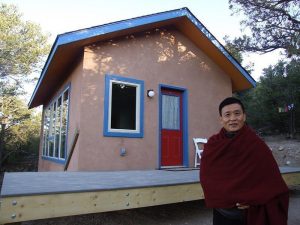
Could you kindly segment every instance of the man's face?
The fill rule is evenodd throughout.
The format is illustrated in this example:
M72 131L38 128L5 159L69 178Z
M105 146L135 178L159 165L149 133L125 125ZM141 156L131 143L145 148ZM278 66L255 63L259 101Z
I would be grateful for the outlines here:
M244 113L243 112L242 108L239 104L235 103L233 104L227 105L222 108L221 112L220 121L225 130L229 132L234 132L240 130L243 126L245 122L246 118L246 114Z

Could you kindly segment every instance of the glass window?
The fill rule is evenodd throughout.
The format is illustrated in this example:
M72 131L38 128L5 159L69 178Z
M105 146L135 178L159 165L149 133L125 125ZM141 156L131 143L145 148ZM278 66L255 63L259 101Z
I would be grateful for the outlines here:
M61 95L46 108L44 114L43 137L43 150L42 152L44 157L60 160L65 160L66 150L66 143L67 125L68 119L69 97L69 92L68 88L63 91Z
M117 83L113 82L112 85L111 109L111 128L113 129L117 129L136 130L136 94L137 88L136 86L126 85L122 83Z
M138 80L116 76L111 75L107 75L105 79L106 79L105 96L105 103L104 134L105 136L132 137L142 137L143 135L143 88L144 82Z
M162 128L164 129L168 129L179 130L180 128L180 98L177 96L166 95L162 95Z

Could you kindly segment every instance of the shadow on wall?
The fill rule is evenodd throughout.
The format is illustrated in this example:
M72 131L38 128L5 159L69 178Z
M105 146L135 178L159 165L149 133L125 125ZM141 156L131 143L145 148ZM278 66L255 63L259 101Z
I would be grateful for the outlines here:
M152 104L148 104L149 98L145 98L144 122L146 142L143 138L126 139L121 137L117 141L108 138L105 142L99 141L99 137L103 137L104 100L105 86L105 74L111 74L145 81L145 91L149 88L155 89L160 84L167 84L177 86L183 86L189 89L186 80L188 76L198 76L201 71L208 76L211 70L211 63L207 57L186 37L179 31L171 27L160 29L155 29L143 32L125 36L111 40L99 42L85 48L83 65L84 65L81 94L81 114L87 116L84 120L84 127L81 127L81 133L89 137L84 142L85 153L87 159L90 155L101 154L101 159L107 159L111 158L111 151L99 151L104 145L109 147L116 156L120 154L119 151L123 146L136 146L136 150L142 146L146 149L153 149L153 151L148 151L143 154L136 154L134 157L152 158L157 156L152 153L157 151L157 136L150 137L146 135L149 130L157 131L157 98L152 99ZM89 162L96 164L96 156ZM124 159L121 163L127 163ZM194 90L198 86L193 86ZM192 74L190 68L193 68ZM152 154L150 157L146 154Z
M172 27L170 28L156 29L135 34L125 36L112 40L96 43L85 49L85 61L88 61L87 66L85 66L84 77L102 77L97 79L97 82L104 82L104 78L105 74L114 74L122 76L128 76L133 78L138 73L137 79L143 79L145 77L150 77L160 82L164 82L163 77L160 75L153 77L153 72L163 70L164 76L174 76L174 67L181 67L188 63L192 62L199 67L199 71L207 71L211 70L210 66L203 57L195 52L191 47L191 42L178 31ZM92 79L88 84L88 92L84 93L84 98L90 102L99 100L96 89L100 88L99 84L94 82L96 80ZM167 74L169 70L171 74Z
M84 67L83 78L85 83L85 87L82 93L81 103L85 104L89 109L92 114L92 118L100 118L96 121L98 124L103 122L103 117L104 95L105 87L104 80L105 74L110 74L138 79L145 81L145 89L147 90L147 85L152 88L157 86L160 83L168 84L176 86L180 86L180 82L185 81L188 75L195 76L202 72L202 75L208 77L211 70L211 63L205 55L199 51L197 47L186 37L179 31L173 27L168 27L160 29L155 29L126 36L96 43L85 48L84 59ZM190 65L198 71L190 73Z

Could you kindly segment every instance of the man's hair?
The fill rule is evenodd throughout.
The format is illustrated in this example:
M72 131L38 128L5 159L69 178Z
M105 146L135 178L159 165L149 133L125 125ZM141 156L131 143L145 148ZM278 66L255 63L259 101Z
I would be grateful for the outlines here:
M243 103L238 99L233 97L229 97L225 99L220 103L219 108L219 113L221 117L222 115L222 109L226 106L232 104L239 104L241 107L244 114L245 110Z

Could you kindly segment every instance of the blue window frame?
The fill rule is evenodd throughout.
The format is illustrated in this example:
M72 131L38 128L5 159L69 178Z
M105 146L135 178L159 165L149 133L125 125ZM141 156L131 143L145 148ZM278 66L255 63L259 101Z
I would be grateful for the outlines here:
M144 94L144 81L128 78L123 77L115 75L105 75L105 89L104 112L104 121L103 134L104 136L119 137L124 137L143 138L143 128Z
M56 162L63 163L65 162L67 149L67 142L68 122L69 104L70 88L69 84L59 95L55 100L54 100L46 107L44 111L43 131L43 135L42 158L44 159L48 159Z
M188 91L186 88L175 86L163 84L159 84L159 126L158 135L159 145L158 143L159 149L159 153L158 164L160 168L161 166L161 150L161 130L163 129L163 125L162 120L163 122L162 113L163 115L162 109L163 99L162 89L169 89L182 92L182 113L183 125L182 129L183 135L183 165L186 167L190 166L189 165L189 153L188 136L189 138L188 131L188 114L189 116L188 109Z

